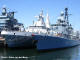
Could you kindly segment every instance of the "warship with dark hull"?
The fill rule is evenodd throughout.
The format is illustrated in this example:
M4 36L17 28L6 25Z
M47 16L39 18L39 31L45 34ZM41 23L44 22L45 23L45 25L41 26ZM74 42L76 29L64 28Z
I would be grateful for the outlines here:
M31 47L32 47L32 43L33 43L31 35L31 33L25 32L25 31L24 27L22 23L18 23L18 20L14 18L14 13L16 12L12 11L14 12L7 12L7 11L6 7L3 7L2 10L2 14L0 16L0 27L1 35L4 39L5 37L5 44L8 45L6 46L11 48L20 47L28 47L26 48Z
M27 32L31 32L33 34L32 37L33 35L33 40L34 40L37 42L35 43L37 50L47 50L61 48L65 48L75 46L80 44L80 39L79 35L80 37L79 31L75 31L72 26L69 22L68 16L69 18L68 9L69 8L65 8L65 12L63 11L61 12L60 17L58 17L56 24L50 24L49 20L49 16L47 12L46 21L45 23L44 20L43 11L41 12L39 16L35 16L38 18L37 22L34 23L33 21L33 25L28 27L26 30Z
M68 9L69 8L65 8L65 13L63 10L57 20L56 24L50 24L49 17L48 13L47 12L46 20L44 23L43 9L40 13L39 16L34 16L38 19L35 23L33 20L33 25L32 25L28 27L26 27L28 28L24 30L24 28L20 26L15 24L12 26L17 27L19 26L20 27L19 30L19 31L14 30L16 31L10 30L12 31L6 30L5 31L3 30L1 31L1 35L3 35L5 37L6 43L8 46L9 47L31 47L36 46L37 50L47 50L61 48L65 48L75 46L80 44L80 36L79 31L75 31L72 26L69 22L68 16L69 18ZM6 11L5 9L4 11ZM8 15L7 13L6 15ZM15 25L17 26L14 26Z
M33 41L31 33L26 32L22 31L2 31L1 34L5 39L5 40L7 47L12 48L33 48L34 46L33 45Z

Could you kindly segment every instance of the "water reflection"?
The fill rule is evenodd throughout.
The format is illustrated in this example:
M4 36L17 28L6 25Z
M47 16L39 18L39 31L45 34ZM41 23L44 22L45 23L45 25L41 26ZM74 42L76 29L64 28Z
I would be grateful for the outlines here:
M25 58L21 58L23 59L17 58L13 59L12 57L12 59L8 58L0 58L0 60L79 60L80 59L79 55L80 57L80 46L76 46L76 47L69 48L57 50L50 51L44 52L39 52L35 49L11 49L7 48L7 49L4 48L0 48L0 56L7 57L11 57L9 56L14 57L27 57Z

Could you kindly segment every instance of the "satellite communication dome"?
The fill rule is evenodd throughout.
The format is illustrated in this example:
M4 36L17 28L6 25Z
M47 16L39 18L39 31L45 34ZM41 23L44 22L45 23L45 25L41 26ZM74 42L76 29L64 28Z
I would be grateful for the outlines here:
M64 14L63 10L62 12L61 10L61 16L65 15Z

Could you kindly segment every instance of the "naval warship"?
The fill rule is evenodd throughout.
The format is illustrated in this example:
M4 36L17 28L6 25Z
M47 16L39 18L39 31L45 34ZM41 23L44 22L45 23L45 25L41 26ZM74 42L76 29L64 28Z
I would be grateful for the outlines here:
M57 24L50 24L48 12L46 18L46 22L44 22L43 9L40 13L39 16L34 16L38 19L35 23L33 20L33 25L29 26L26 30L26 31L21 32L23 31L1 31L1 33L4 37L5 36L7 44L8 44L8 47L30 47L35 45L38 51L39 50L47 50L61 48L65 48L75 46L80 44L80 39L79 35L80 35L78 31L74 31L73 27L72 26L69 22L68 16L69 16L68 12L68 8L65 8L65 13L63 12L62 11L59 18L58 16L58 19L56 23Z
M6 46L11 48L22 47L28 47L26 48L31 47L32 47L32 42L33 44L32 40L31 33L27 32L26 33L24 27L22 23L18 23L18 21L19 20L15 19L14 14L16 12L7 12L7 11L6 7L3 7L2 10L2 14L0 16L0 27L1 35L4 39L5 37L5 44L8 45Z
M69 22L69 17L68 19L69 15L68 12L68 8L65 8L65 11L62 11L60 15L57 20L56 24L50 24L49 17L48 13L47 12L46 20L44 23L43 9L41 12L39 16L34 16L38 18L39 19L35 22L33 22L33 25L28 27L26 30L26 32L31 32L33 37L33 41L34 39L36 41L35 45L38 51L39 50L48 50L61 48L65 48L75 46L80 44L80 39L79 35L80 37L79 31L75 31L72 26Z

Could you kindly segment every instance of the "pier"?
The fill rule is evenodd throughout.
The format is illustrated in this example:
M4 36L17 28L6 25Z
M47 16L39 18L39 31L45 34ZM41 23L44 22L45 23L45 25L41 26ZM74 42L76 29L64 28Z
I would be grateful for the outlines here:
M0 36L0 47L5 47L6 45L5 38L4 38Z

